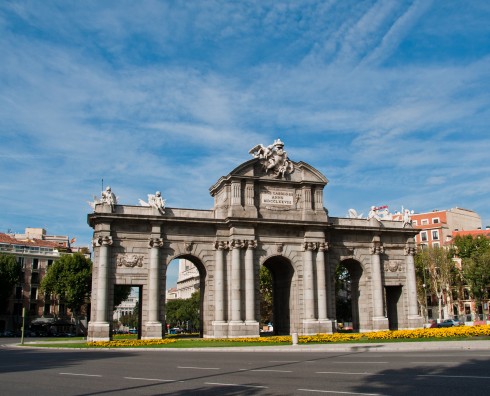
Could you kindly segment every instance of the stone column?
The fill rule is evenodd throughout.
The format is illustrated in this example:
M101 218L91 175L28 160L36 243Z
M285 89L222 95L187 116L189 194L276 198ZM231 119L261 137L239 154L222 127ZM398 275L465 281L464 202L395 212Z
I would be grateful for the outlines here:
M255 294L254 271L254 250L257 246L257 242L254 240L248 240L247 243L245 257L245 305L246 309L245 316L245 322L256 322L255 313Z
M316 262L317 275L318 313L318 317L319 321L327 319L327 306L326 285L325 262L325 252L327 249L326 243L320 243L318 250Z
M408 313L409 319L419 319L418 309L417 294L416 280L414 260L414 256L416 251L414 246L407 244L405 249L406 261L406 283L408 298Z
M96 283L95 290L95 302L93 299L93 310L92 308L93 318L88 325L88 341L105 341L110 340L111 336L110 331L110 325L107 318L108 308L108 292L110 257L110 247L113 242L111 236L105 235L107 236L101 236L93 240L93 247L98 249L97 274L93 279Z
M151 238L149 242L150 254L148 273L148 320L146 323L145 335L141 338L145 339L162 338L162 324L159 319L160 305L160 273L159 269L160 255L160 248L163 247L163 239L159 238Z
M240 250L245 246L242 240L233 239L230 243L230 247L232 250L231 277L231 322L242 322L241 303L241 296L242 292L241 283L241 263Z
M381 275L381 264L380 255L385 251L380 240L379 236L374 236L371 248L371 267L372 295L373 317L373 326L375 330L388 329L388 319L384 316L383 303L383 287Z
M315 310L314 287L313 260L313 252L317 247L316 243L309 242L305 242L304 247L304 262L303 271L304 293L304 304L305 314L304 318L308 321L315 320Z
M96 322L101 323L108 323L107 317L108 307L108 287L110 259L110 247L113 243L112 236L105 236L97 239L95 245L99 247L98 275L97 278L97 290L96 313Z
M216 263L214 275L215 311L215 322L224 322L224 303L225 299L224 276L224 251L226 248L226 242L220 241L215 241L215 257Z

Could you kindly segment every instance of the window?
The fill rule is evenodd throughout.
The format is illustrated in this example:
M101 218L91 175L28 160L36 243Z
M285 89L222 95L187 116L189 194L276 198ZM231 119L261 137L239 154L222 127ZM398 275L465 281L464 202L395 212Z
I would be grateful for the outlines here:
M49 259L47 264L48 268L53 264L53 260L51 259Z
M31 300L36 300L37 298L37 289L36 287L32 287L31 290L31 297L30 295Z
M33 260L32 267L33 270L37 270L39 267L39 260L38 258L34 258Z
M438 218L433 218L433 224L437 224L440 223L440 219Z
M427 233L428 232L424 231L420 233L421 241L426 242L428 240Z
M432 240L439 240L439 230L432 230Z
M429 224L429 220L427 219L422 219L421 221L421 225L427 225Z
M31 303L30 306L29 310L29 314L33 315L37 315L37 304L35 303Z
M463 293L464 295L464 300L469 300L469 293L467 289L464 289Z
M432 245L432 247L437 248L441 247L440 246L439 242L433 242Z
M412 220L412 224L413 226L417 226L418 225L418 221L416 220Z
M24 257L17 257L17 263L21 265L22 268L24 268Z
M66 308L65 304L60 304L59 307L59 314L62 315L66 315Z
M31 284L39 284L39 273L35 272L33 274L32 272L31 279Z
M22 297L22 287L16 287L15 296L16 299L21 299Z
M44 315L49 315L51 310L51 304L45 304L44 307Z
M22 314L22 310L23 306L22 303L15 303L14 306L14 310L13 314L19 316L23 315Z

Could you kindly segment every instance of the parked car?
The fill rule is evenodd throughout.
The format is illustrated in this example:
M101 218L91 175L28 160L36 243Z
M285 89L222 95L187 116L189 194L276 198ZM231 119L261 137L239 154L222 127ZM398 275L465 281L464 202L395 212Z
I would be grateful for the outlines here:
M461 322L461 321L453 319L446 319L439 323L438 323L437 327L446 327L461 326L465 324Z

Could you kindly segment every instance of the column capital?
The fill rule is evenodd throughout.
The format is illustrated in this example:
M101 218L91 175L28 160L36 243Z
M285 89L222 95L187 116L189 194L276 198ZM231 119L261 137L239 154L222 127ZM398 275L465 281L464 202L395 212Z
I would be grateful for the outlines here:
M416 250L415 246L408 244L405 246L405 250L404 254L407 256L414 256L416 254Z
M241 249L246 246L245 245L244 241L243 241L239 239L232 239L229 244L230 249Z
M227 241L220 241L216 240L214 243L214 249L217 250L225 250L229 248L229 242Z
M93 239L92 241L93 247L108 246L112 245L113 243L113 241L112 236L100 236L98 237Z
M384 253L384 248L382 244L380 243L373 243L370 249L371 249L371 254L374 255L378 255Z
M164 243L163 239L161 238L150 238L149 243L149 247L152 248L162 248Z
M246 248L249 249L255 249L257 246L257 241L255 240L247 240L246 243Z
M320 252L328 251L329 249L329 243L327 242L320 242L318 248Z
M306 251L314 251L318 249L319 244L316 242L304 242L303 246L303 250Z

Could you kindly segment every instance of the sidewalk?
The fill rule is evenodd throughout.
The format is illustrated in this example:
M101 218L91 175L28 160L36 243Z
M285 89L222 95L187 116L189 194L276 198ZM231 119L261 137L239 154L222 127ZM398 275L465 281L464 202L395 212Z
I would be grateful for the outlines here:
M105 348L79 348L85 350L110 350L112 351L123 350L163 352L170 352L174 351L183 352L187 351L198 352L228 352L232 351L253 352L346 352L390 352L443 351L474 350L488 351L490 357L490 340L484 340L480 341L443 341L421 342L362 343L354 344L350 343L310 344L286 345L271 346L235 347L214 347L192 348L115 348L111 349ZM25 342L24 347L43 348L43 341ZM49 344L60 343L65 343L68 341L50 341ZM58 349L55 347L48 347L51 349ZM68 350L76 350L73 347Z

